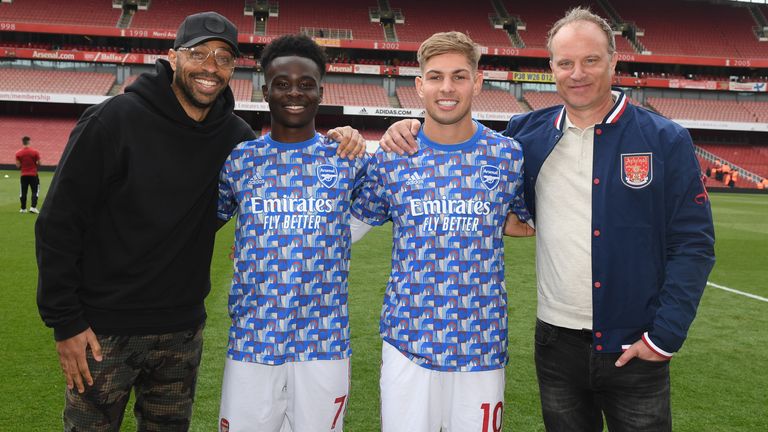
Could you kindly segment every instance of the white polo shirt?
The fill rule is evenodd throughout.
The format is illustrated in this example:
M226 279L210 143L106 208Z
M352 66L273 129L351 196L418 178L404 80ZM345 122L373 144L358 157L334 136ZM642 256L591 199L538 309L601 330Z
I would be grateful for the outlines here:
M591 246L592 187L594 125L582 130L573 125L566 116L563 136L546 160L541 168L535 188L536 194L536 228L537 250L536 254L538 301L537 315L539 319L556 326L575 329L592 329Z

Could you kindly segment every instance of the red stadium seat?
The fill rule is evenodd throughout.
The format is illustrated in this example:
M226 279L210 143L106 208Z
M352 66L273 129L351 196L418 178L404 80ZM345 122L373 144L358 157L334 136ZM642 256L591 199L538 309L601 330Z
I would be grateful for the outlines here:
M555 92L536 92L528 91L523 94L524 100L535 110L563 104L562 98Z
M556 21L563 16L566 11L574 6L576 2L572 0L547 0L546 5L536 2L515 1L507 0L504 3L509 14L519 17L526 25L526 30L518 31L527 48L546 48L547 33L551 25ZM593 12L605 16L603 10L594 1L577 2L589 7Z
M697 143L697 145L715 155L727 163L736 165L746 170L759 175L764 178L768 177L768 146L763 145L761 146L737 144ZM702 165L702 169L710 165Z
M232 79L229 83L234 95L236 101L251 101L253 92L253 85L251 80L245 79Z
M395 24L395 30L400 41L421 42L434 33L452 30L466 32L476 43L487 46L513 46L505 30L492 28L488 15L494 13L492 2L476 2L470 6L466 4L449 7L445 4L440 2L427 2L404 0L390 0L391 7L395 9L401 9L405 19L405 24Z
M726 4L713 4L706 2L696 2L695 6L689 2L672 2L665 0L648 0L640 2L633 0L612 0L611 2L621 15L624 20L636 22L637 26L645 31L645 35L639 39L648 50L655 54L702 56L739 57L758 57L765 58L768 54L768 43L758 41L752 30L755 23L747 9Z
M768 102L743 102L732 100L688 99L680 99L650 97L646 99L646 104L665 116L672 119L683 119L740 122L752 123L757 122L768 123Z
M326 82L324 85L323 104L330 105L364 106L377 107L388 107L390 106L388 97L383 87L375 85L365 84L352 84L332 83Z
M123 10L113 8L110 1L98 0L81 0L68 2L64 5L58 0L17 1L10 3L0 3L0 17L5 21L52 24L81 25L111 27L115 28Z
M335 0L331 6L308 0L279 0L279 17L271 17L266 21L267 35L274 36L299 33L302 27L332 29L346 29L351 30L353 39L384 40L384 33L380 24L370 22L369 15L369 7L375 6L376 2L360 2L356 0Z
M55 70L42 70L17 68L11 69L3 67L0 71L0 91L68 94L107 95L115 80L115 75L108 73L63 71Z
M161 1L151 1L148 10L137 10L131 22L130 28L139 29L165 29L175 31L183 20L189 14L213 10L226 17L236 25L240 34L253 34L254 17L244 15L244 1L225 1L217 2L209 0L163 0Z

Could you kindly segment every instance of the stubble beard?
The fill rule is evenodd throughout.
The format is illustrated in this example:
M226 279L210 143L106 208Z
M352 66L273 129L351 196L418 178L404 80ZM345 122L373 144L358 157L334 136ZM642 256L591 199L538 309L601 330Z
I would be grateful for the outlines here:
M223 92L224 88L220 89L212 99L208 102L200 101L194 94L192 90L190 85L188 85L182 75L177 73L174 79L174 83L177 88L180 89L186 100L192 105L197 108L204 109L211 107L218 98L222 92ZM190 77L191 80L195 78Z

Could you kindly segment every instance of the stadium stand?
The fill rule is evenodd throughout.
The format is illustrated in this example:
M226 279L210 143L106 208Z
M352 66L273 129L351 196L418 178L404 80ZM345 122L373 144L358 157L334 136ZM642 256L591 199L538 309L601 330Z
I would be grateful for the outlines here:
M110 27L115 27L122 13L121 9L113 9L110 1L98 0L81 0L68 2L64 5L58 0L17 1L12 3L0 2L0 16L5 21L10 21L49 24L81 25Z
M617 76L629 77L648 78L677 79L691 79L700 80L705 79L701 76L693 76L687 77L681 74L669 73L646 72L630 73L618 71L616 73ZM719 80L726 80L727 77L722 76L717 78Z
M675 119L684 119L741 122L759 122L756 110L763 116L768 108L768 103L755 102L750 104L742 102L705 99L679 99L650 97L645 100L647 105L668 118Z
M543 92L527 91L523 93L523 98L531 107L534 110L545 108L556 105L562 105L563 103L562 99L556 92Z
M768 123L768 103L764 102L741 102L744 107L755 115L755 120L760 123Z
M383 87L369 84L349 84L324 82L323 105L341 105L358 106L381 107L390 107L387 95Z
M231 20L238 28L239 32L247 34L253 32L254 22L253 16L244 16L244 1L226 1L216 2L209 0L163 0L161 1L152 1L146 11L138 10L135 14L131 22L130 28L141 29L148 29L171 30L175 32L179 24L188 14L214 10Z
M632 53L637 51L631 44L628 40L623 37L619 35L615 35L616 51L619 52L625 52Z
M55 70L40 70L16 68L0 68L0 91L42 93L67 94L107 95L115 80L115 75L108 73L63 71Z
M0 45L4 47L26 48L35 49L50 49L52 48L51 44L38 43L28 42L22 43L6 41L2 41L4 42L0 42Z
M243 13L246 1L217 2L213 0L157 0L149 3L149 9L136 11L129 28L174 31L186 14L215 9L237 24L242 35L252 34L274 36L310 29L316 36L334 38L333 31L345 31L353 39L386 41L383 25L370 21L369 9L390 8L403 16L406 23L393 25L400 42L420 42L435 31L458 30L467 32L481 45L503 47L515 45L505 30L492 28L489 16L504 10L527 25L518 33L527 48L545 48L547 28L576 2L572 0L550 0L545 7L536 3L502 0L486 1L470 4L457 2L390 0L338 0L321 6L308 0L270 0L268 4L277 8L279 16L267 18L266 25ZM612 8L615 20L632 23L645 33L639 39L652 54L721 57L727 59L768 59L768 42L758 42L752 30L756 24L747 7L722 2L669 0L586 0L579 3L606 17ZM735 81L751 83L768 81L764 68L699 66L698 61L680 64L664 64L621 62L617 75L637 77L638 86L643 78L718 81L718 90L683 89L684 81L671 97L652 97L663 93L653 89L638 93L648 107L674 119L768 124L768 99L757 84L749 102L706 98L733 98L722 82ZM137 76L129 76L121 86L114 86L116 74L49 69L47 64L38 69L33 58L33 67L0 67L0 91L13 92L107 95L124 90ZM11 3L0 2L2 21L73 26L116 27L121 12L107 0L84 0L63 5L55 0L15 0ZM75 120L59 118L77 109L54 111L53 118L16 117L13 100L4 102L9 108L0 113L0 147L4 153L0 163L12 164L21 131L34 137L36 146L44 150L45 164L57 160ZM95 37L87 43L76 30L63 37L47 34L2 33L0 46L56 50L165 54L166 50L157 47L171 40L136 43L132 38ZM562 104L560 97L553 91L528 91L532 89L546 90L546 86L513 84L514 92L485 88L473 103L475 112L522 112ZM718 144L720 136L699 137L701 149L709 151L701 166L705 169L716 157L758 175L768 177L768 147L749 137L740 142L739 131L728 131L739 144ZM325 84L324 105L394 107L384 87L368 77L354 79L355 84L346 83L348 77L337 73ZM413 51L399 51L328 48L337 63L367 65L418 66ZM550 73L543 58L485 57L481 69ZM238 78L230 82L237 101L253 100L253 80L247 78L254 65L251 58L248 63L238 64ZM420 108L422 104L409 78L393 77L397 99L403 108ZM364 138L376 142L382 134L382 119L371 119L361 123L374 129L361 128ZM636 50L625 38L617 35L617 51L631 53ZM768 6L752 6L767 15ZM256 129L268 126L253 118ZM512 96L524 89L521 102ZM740 188L750 183L743 177ZM663 82L648 87L665 87ZM243 45L247 51L255 46ZM708 184L718 186L712 178ZM332 32L322 36L318 31Z
M712 161L705 158L701 155L697 153L697 159L702 170L702 175L706 177L705 185L708 189L715 188L723 188L727 187L722 180L718 180L714 175L706 175L708 169L715 167ZM745 186L745 183L751 183L749 182L743 182L738 186L742 187Z
M505 30L492 28L488 15L494 13L491 1L464 4L454 8L445 7L442 2L428 2L404 0L390 0L390 4L393 9L401 9L405 19L405 24L395 24L395 29L399 41L421 42L435 32L454 30L466 32L476 43L487 46L513 46Z
M50 47L53 49L65 50L70 51L89 51L112 52L120 52L120 48L113 46L100 46L80 45L68 44L64 44L57 47Z
M696 143L697 145L713 154L732 165L736 165L746 170L763 177L768 177L768 146L762 146L731 144L703 143ZM708 166L702 163L702 167Z
M236 101L251 101L253 92L253 84L251 80L243 79L232 79L229 83L234 95Z
M493 89L483 89L480 94L473 99L473 111L484 112L497 112L520 113L529 111L522 106L512 94L506 91Z
M94 51L118 53L129 52L141 54L148 54L163 55L167 54L168 49L155 49L136 47L128 47L130 48L116 46L94 45L72 44L64 44L56 45L52 44L34 43L30 42L24 43L5 41L0 41L0 46L5 47L26 48L47 50L70 51ZM170 40L167 45L171 45Z
M705 184L706 188L712 188L714 187L719 188L723 188L727 186L721 181L717 180L714 175L706 176L707 169L713 165L712 162L706 159L700 155L697 155L697 159L702 170L702 175L706 177Z
M14 165L15 152L21 148L21 137L25 135L32 137L32 146L41 152L42 166L54 166L58 164L70 133L78 120L74 118L50 118L42 116L4 116L0 117L0 164Z
M269 17L266 24L267 35L274 36L286 34L299 33L303 27L308 27L328 30L333 29L343 29L350 30L353 39L384 40L384 33L380 24L370 22L368 8L375 6L376 0L362 2L355 0L339 0L333 2L333 7L327 7L315 1L307 0L275 0L279 7L279 17Z
M547 33L550 26L562 16L564 11L568 10L574 6L574 1L570 0L550 0L546 2L546 8L541 3L520 1L506 0L504 4L509 14L513 16L519 16L522 21L526 23L526 30L521 30L519 33L524 43L526 48L546 48ZM589 6L591 10L601 14L603 11L595 2L588 1L584 2L578 2L585 6Z
M697 2L695 6L688 2L671 2L667 0L647 0L640 2L633 0L610 0L625 20L636 22L637 26L645 31L640 40L647 50L655 54L737 57L766 57L768 50L768 43L758 41L751 28L756 24L745 7Z
M404 108L422 108L422 103L416 91L415 87L411 86L398 86L396 89L396 96L399 101L400 105Z

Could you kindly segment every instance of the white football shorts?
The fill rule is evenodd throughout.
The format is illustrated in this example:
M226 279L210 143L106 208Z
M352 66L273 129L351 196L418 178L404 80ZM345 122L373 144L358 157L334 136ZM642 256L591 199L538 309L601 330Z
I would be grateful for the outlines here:
M338 360L318 360L287 363L275 366L227 359L225 363L219 419L219 432L341 432L349 394L350 372L350 358Z
M380 380L382 412L382 432L418 431L429 432L498 432L502 430L502 421L505 379L504 369L473 372L444 372L427 369L413 362L389 343L383 341L381 376Z

